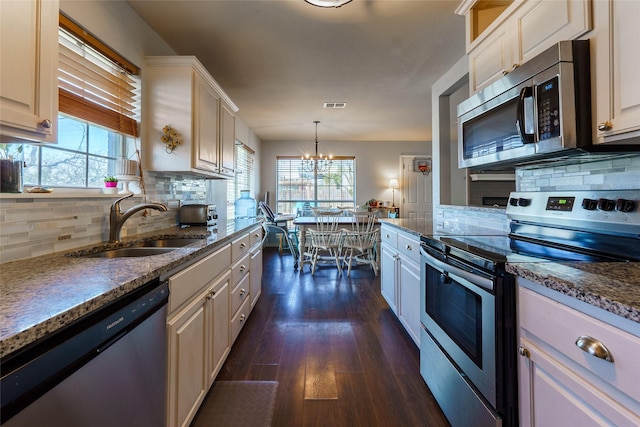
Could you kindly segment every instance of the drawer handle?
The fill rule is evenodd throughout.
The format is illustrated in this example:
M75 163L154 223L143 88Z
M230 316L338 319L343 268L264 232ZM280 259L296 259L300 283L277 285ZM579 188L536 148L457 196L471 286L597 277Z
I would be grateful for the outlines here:
M518 353L522 356L528 358L530 358L530 353L528 349L522 346L518 348Z
M242 314L239 319L240 322L243 322L244 321L246 317L245 314Z
M46 119L41 121L41 126L46 129L51 129L52 127L52 121L48 119Z
M246 266L245 265L241 265L239 268L240 272L245 272L246 268Z
M408 251L412 251L412 246L410 245L406 245L406 250Z
M614 362L613 358L610 352L605 345L601 342L592 337L584 335L578 338L575 343L577 347L589 354L612 363Z
M260 235L259 233L255 233L254 235L257 239L258 237L259 239Z
M246 243L242 242L240 245L241 248L245 248L246 247Z
M246 290L243 288L242 287L239 293L241 297L242 296L246 294Z

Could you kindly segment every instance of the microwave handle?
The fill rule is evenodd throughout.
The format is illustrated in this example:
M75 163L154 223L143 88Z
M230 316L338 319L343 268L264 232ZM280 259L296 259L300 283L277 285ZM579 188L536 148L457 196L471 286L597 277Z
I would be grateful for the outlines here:
M531 143L535 142L533 133L526 133L525 124L525 98L532 98L533 94L532 86L527 86L522 88L519 98L517 106L517 118L516 125L518 133L525 144Z

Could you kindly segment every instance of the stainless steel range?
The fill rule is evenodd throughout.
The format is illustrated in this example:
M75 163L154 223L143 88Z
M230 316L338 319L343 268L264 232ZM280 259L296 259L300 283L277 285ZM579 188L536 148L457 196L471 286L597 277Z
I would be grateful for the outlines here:
M518 425L517 396L517 335L516 328L515 279L504 270L507 263L530 262L617 262L640 261L640 190L614 191L518 192L511 193L506 211L511 223L509 236L459 236L443 235L422 237L421 336L421 373L452 426L514 426Z

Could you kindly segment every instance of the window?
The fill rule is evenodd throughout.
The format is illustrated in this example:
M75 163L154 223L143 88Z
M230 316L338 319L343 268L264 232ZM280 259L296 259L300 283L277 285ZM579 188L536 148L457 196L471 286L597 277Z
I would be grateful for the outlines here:
M228 200L227 209L227 218L234 218L234 201L239 198L241 190L250 190L250 195L255 198L254 192L255 174L255 151L236 140L235 151L235 159L234 163L235 177L233 185L227 185L227 196Z
M104 176L115 175L116 160L120 158L132 158L138 155L136 146L137 128L139 81L135 76L140 70L113 51L64 15L60 15L58 79L59 101L58 132L58 144L42 146L18 145L12 149L20 152L27 165L24 172L24 183L30 185L81 187L101 187Z
M355 189L355 157L334 157L331 166L327 172L308 172L303 169L303 162L300 158L288 157L277 157L277 165L276 212L308 215L305 209L312 206L323 207L354 206L356 198Z

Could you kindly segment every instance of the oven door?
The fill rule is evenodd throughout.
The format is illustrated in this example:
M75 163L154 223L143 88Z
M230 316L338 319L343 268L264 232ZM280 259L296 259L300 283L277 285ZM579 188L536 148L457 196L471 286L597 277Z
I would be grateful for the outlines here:
M495 408L496 404L496 353L495 296L491 293L494 282L491 278L474 274L439 260L422 250L421 322L426 330L446 355L469 380L482 396Z

